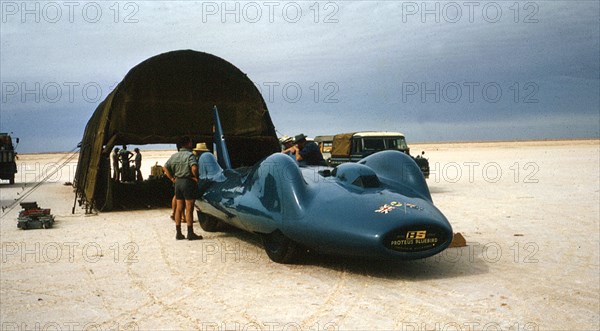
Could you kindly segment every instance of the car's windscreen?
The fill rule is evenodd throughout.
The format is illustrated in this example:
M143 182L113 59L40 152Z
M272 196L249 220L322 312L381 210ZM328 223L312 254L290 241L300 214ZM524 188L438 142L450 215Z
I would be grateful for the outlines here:
M408 149L406 142L403 136L398 138L392 138L386 139L386 141L387 149L391 149L404 150Z
M378 151L383 150L385 149L384 140L380 138L364 138L363 141L363 150L366 151Z

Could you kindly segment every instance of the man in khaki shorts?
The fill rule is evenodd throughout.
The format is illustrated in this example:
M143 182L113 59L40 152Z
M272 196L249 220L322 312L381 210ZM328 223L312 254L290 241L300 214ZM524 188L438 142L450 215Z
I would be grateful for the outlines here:
M187 240L194 240L202 239L203 238L193 232L193 215L194 203L198 196L198 168L196 159L191 151L193 145L191 139L186 136L179 143L180 148L178 152L172 155L163 167L164 174L174 183L175 191L175 196L177 205L175 214L176 232L176 240L185 239L181 231L181 222L185 210L185 218L187 225Z

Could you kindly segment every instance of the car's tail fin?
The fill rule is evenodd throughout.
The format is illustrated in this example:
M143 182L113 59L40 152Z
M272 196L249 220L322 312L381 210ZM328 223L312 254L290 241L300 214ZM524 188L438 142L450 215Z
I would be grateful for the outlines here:
M214 136L213 140L215 145L218 163L224 169L232 169L231 163L229 155L224 137L222 128L216 104L213 109L214 131Z

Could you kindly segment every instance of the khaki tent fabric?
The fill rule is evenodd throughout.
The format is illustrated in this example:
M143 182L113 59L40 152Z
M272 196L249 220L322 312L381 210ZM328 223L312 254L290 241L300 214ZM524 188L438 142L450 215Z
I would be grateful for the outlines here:
M352 137L355 133L346 133L342 134L338 134L334 136L333 141L331 153L332 157L348 157L351 151Z
M265 103L257 88L247 76L232 64L211 54L189 50L182 50L157 55L132 68L118 85L96 109L86 127L83 137L75 180L78 193L84 200L100 209L110 200L109 154L115 145L175 143L183 136L188 135L196 142L206 142L211 147L213 130L212 109L214 105L218 107L233 166L250 165L279 149L276 133Z

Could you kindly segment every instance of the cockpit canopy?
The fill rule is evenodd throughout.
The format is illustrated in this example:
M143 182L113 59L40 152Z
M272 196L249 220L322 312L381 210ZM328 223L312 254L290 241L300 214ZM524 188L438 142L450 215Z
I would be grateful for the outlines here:
M332 175L342 182L363 188L376 188L381 186L381 183L375 172L369 167L365 165L354 163L346 163L338 166L337 168L333 170Z

